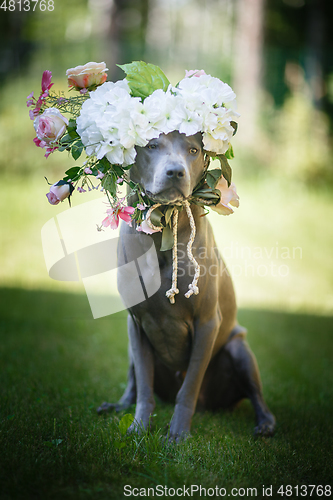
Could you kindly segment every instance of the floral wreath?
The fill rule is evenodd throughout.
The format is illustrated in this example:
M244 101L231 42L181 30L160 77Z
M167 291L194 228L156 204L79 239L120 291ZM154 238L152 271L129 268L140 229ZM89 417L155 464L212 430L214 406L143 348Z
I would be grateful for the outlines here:
M69 202L74 191L84 192L99 189L106 193L110 206L102 223L104 227L118 228L120 218L130 225L135 224L137 230L150 234L162 230L161 251L173 248L175 237L172 225L174 206L155 205L140 185L130 180L129 170L136 160L136 146L143 147L152 139L176 130L188 136L201 132L205 157L205 168L201 180L186 203L194 203L205 208L210 207L224 216L234 212L230 205L239 207L239 199L231 179L231 170L228 160L234 157L231 139L237 129L236 95L229 85L201 70L186 71L186 75L176 86L172 86L162 70L157 66L140 61L119 66L127 74L125 79L114 82L107 82L106 64L92 62L66 70L70 90L78 91L76 95L70 97L52 92L51 71L43 71L40 96L36 99L33 92L27 97L27 106L32 108L29 112L37 135L33 140L36 146L46 149L45 158L55 151L68 151L76 162L85 150L86 157L81 166L74 166L66 171L63 178L51 186L46 196L53 206L67 198ZM208 169L211 158L220 160L220 168ZM121 195L119 186L125 183L130 187L126 196ZM135 194L135 201L130 206L127 201ZM182 209L184 205L176 207L175 213Z

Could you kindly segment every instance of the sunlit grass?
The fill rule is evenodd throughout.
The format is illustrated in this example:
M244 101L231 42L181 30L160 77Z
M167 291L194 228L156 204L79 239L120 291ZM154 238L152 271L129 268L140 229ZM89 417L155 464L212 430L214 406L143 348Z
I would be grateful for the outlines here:
M323 193L293 186L285 186L273 179L258 181L239 179L235 176L241 203L232 215L225 217L212 212L208 216L213 226L217 243L223 254L234 280L238 301L241 306L272 307L280 309L310 311L328 313L333 310L333 260L331 256L333 245L333 204L330 192ZM44 288L56 290L84 291L82 283L57 282L49 278L45 266L41 242L41 228L47 221L61 212L69 209L67 201L55 207L48 204L45 194L49 189L42 175L27 178L6 176L1 178L0 186L1 228L1 241L0 254L2 265L0 271L1 282L7 286L21 286L25 288ZM74 206L101 196L99 192L85 194L75 193L72 202Z

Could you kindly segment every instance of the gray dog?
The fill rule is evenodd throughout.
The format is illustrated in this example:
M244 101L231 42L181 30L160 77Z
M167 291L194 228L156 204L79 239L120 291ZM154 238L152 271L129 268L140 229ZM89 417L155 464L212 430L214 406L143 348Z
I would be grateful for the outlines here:
M255 358L245 340L246 330L236 322L236 305L232 281L217 250L211 227L200 206L192 204L191 208L197 231L193 249L203 248L207 250L195 256L201 269L219 269L215 277L203 272L198 283L200 293L189 298L184 297L193 276L193 266L186 256L182 260L175 304L171 304L165 294L170 287L172 272L172 251L160 252L161 232L152 235L156 248L162 285L155 294L129 309L128 324L130 364L127 388L119 402L114 404L103 403L97 412L124 409L136 402L135 423L130 430L138 430L142 427L147 428L155 405L154 392L164 401L175 401L174 413L170 425L170 439L176 441L190 433L191 419L196 409L217 410L232 407L243 398L249 398L253 405L256 417L255 435L272 435L276 420L264 402L258 368ZM140 184L145 192L153 201L163 204L171 204L187 200L202 177L205 163L201 133L189 137L176 131L150 141L146 147L137 149L136 163L130 170L132 180ZM138 248L146 249L148 236L123 223L120 234L123 242L130 234ZM185 248L190 236L190 227L186 213L183 209L179 214L178 231L178 246ZM119 278L118 283L120 293L128 284Z

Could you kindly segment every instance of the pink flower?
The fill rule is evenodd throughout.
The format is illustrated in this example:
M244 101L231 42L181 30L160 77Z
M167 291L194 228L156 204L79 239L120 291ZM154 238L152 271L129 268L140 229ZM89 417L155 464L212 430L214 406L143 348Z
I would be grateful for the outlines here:
M145 210L146 206L146 205L142 203L138 203L136 206L136 208L142 211Z
M211 208L215 211L221 215L229 215L234 212L232 208L228 206L229 204L235 207L239 207L239 197L236 191L236 187L234 183L231 183L230 187L228 187L228 184L225 178L222 176L217 185L216 189L220 190L221 194L221 198L220 202L216 205L212 205Z
M101 172L98 170L98 175L95 177L98 179L103 179L103 178L105 174Z
M81 193L83 193L87 191L81 186L82 187L78 187L77 190Z
M29 111L29 115L31 120L34 120L39 114L40 108L36 107L35 109Z
M70 196L73 190L73 185L67 182L65 184L63 181L59 181L59 182L54 184L50 187L50 191L46 195L50 204L55 205L56 205L61 201L62 201ZM61 184L58 183L60 182Z
M124 181L125 180L121 177L117 179L116 183L119 184L123 183Z
M46 152L44 156L47 158L48 158L48 156L56 150L58 149L58 146L54 146L56 147L48 148L47 147Z
M77 90L84 89L88 89L102 84L106 81L107 77L107 70L105 62L98 63L90 62L82 66L78 66L74 68L71 68L66 71L66 75L68 79L68 85L73 87Z
M162 227L157 229L152 229L147 223L145 219L141 224L141 225L136 227L137 231L146 233L147 234L151 234L162 231Z
M199 77L206 74L204 70L185 70L185 78L191 77L192 76Z
M84 173L88 174L92 174L92 170L88 167L87 167L84 169Z
M107 210L108 216L102 221L102 225L105 227L111 226L111 229L117 229L119 222L119 218L123 220L126 224L130 224L132 220L131 214L132 215L136 209L133 207L121 207L119 204L114 207Z
M33 105L34 105L35 100L34 99L34 92L31 92L27 97L27 107L29 107Z
M48 108L40 115L38 115L34 121L34 127L37 134L37 138L44 142L48 145L58 141L65 132L68 122L67 118L63 116L57 108Z
M45 141L42 141L37 137L33 139L33 141L37 147L39 147L43 148L47 145Z
M53 85L53 83L51 83L52 74L51 71L47 71L47 70L43 72L41 85L42 91L42 93L48 95L49 88L50 89Z

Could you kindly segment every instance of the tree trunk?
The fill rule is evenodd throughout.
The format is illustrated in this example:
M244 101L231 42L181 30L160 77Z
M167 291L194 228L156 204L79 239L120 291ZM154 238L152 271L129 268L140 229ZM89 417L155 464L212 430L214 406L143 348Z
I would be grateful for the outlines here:
M254 145L257 135L257 125L262 75L262 66L263 32L264 0L238 0L235 36L235 54L234 77L233 87L237 95L238 109L241 116L240 120L239 137L242 142L249 146Z

